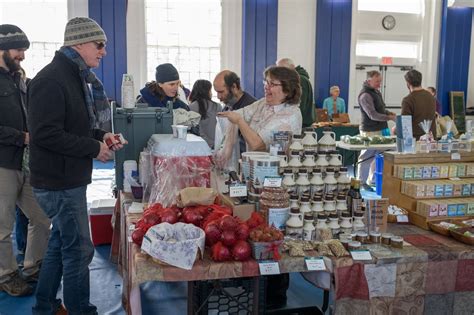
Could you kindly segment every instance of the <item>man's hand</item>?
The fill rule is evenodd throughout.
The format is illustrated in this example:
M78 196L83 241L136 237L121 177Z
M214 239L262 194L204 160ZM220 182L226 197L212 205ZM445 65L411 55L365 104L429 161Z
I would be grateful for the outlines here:
M394 113L390 113L389 115L389 119L393 121L397 121L396 120L397 115Z
M106 163L112 156L112 152L104 142L99 142L100 144L100 151L96 158L97 159L104 163Z
M30 140L29 135L29 133L28 132L24 132L25 137L24 139L24 143L25 145L29 145Z
M108 146L110 150L115 151L122 149L124 144L128 144L128 141L126 140L125 139L123 143L120 143L115 137L116 135L112 133L106 133L103 138L103 140L107 145L107 143L111 143L113 145Z

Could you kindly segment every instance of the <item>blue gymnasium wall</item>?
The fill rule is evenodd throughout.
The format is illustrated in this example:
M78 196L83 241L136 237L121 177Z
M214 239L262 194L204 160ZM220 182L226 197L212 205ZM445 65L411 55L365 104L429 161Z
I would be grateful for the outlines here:
M278 16L278 0L243 0L242 43L242 59L241 80L243 89L258 99L264 96L263 82L262 84L263 77L262 73L267 66L275 64L277 53L277 38Z
M441 21L441 27L440 48L438 72L437 96L442 106L442 114L446 115L450 114L449 96L449 91L464 91L465 95L465 100L467 100L467 91L469 67L471 37L472 21L472 8L447 8L447 0L443 0L443 5Z
M314 90L316 102L316 107L322 107L323 99L329 96L329 90L331 86L336 85L340 86L341 96L348 104L350 63L351 43L352 0L318 0L317 5L316 34L315 85Z
M89 17L95 20L104 30L108 39L107 44L107 54L102 60L99 68L93 70L103 83L107 94L110 99L121 101L121 87L122 75L127 72L126 33L126 16L127 0L88 0L89 10Z

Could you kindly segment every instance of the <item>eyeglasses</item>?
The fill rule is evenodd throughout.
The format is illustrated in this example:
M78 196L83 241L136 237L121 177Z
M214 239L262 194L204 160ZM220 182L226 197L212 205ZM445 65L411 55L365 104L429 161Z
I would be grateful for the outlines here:
M106 43L104 42L94 42L94 45L95 43L97 49L100 50L106 47Z
M264 80L262 81L264 86L270 86L268 87L272 88L276 86L282 86L282 83L275 83L270 81Z

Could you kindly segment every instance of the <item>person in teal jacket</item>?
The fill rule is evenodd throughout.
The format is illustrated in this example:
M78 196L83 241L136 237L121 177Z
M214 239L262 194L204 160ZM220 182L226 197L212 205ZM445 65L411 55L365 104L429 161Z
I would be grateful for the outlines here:
M330 88L330 92L331 96L325 99L323 103L323 109L326 109L330 118L333 114L340 113L345 113L346 111L345 100L339 97L340 93L340 90L338 86L333 86Z

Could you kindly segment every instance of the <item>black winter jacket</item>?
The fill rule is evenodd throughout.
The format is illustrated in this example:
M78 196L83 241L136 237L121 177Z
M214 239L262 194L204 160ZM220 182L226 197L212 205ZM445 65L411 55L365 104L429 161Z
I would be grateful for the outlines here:
M26 85L20 78L20 73L16 73L14 77L5 69L0 66L0 167L9 169L22 170L22 165L23 155L25 144L25 132L27 131L25 102L26 98Z
M28 124L30 131L30 157L31 185L36 188L52 190L62 190L76 188L91 183L92 159L97 156L100 150L100 141L102 141L105 131L98 129L90 129L88 113L78 66L60 52L57 52L52 62L40 71L28 86L28 105L29 115Z

